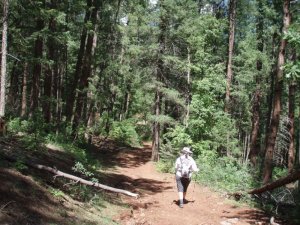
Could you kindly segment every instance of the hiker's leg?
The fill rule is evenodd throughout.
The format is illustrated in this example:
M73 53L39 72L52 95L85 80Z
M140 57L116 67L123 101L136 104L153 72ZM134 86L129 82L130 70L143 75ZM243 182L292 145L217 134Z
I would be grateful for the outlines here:
M179 198L179 200L183 200L184 196L183 192L178 192Z
M185 179L183 182L183 188L184 186L183 193L183 199L185 203L186 201L186 199L187 189L189 185L191 180L189 179Z
M184 187L182 182L182 178L177 176L176 175L176 180L178 192L179 202L179 206L182 207L183 207L183 193Z

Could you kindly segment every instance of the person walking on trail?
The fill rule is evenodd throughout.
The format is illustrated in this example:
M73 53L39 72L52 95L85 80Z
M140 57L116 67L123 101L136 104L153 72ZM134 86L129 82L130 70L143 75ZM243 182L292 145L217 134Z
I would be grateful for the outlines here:
M176 159L175 168L176 176L176 180L179 198L179 207L182 208L184 203L187 203L186 197L187 189L191 181L191 177L193 172L198 172L199 170L194 160L191 156L192 152L189 147L184 147L181 151L181 155Z

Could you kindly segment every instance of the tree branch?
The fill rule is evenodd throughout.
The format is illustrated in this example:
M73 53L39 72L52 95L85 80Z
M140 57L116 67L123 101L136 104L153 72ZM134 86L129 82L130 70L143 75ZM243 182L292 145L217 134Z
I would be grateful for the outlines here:
M95 183L81 178L70 174L65 173L54 168L39 164L31 163L33 162L26 161L24 164L33 168L34 168L47 171L51 173L55 174L55 177L59 176L62 177L67 178L76 182L77 184L78 182L89 186L90 186L99 188L110 191L120 193L133 197L138 198L139 196L139 194L134 193L121 189L115 188L99 183ZM4 158L9 160L11 161L15 161L17 160L13 157L5 155L2 154Z

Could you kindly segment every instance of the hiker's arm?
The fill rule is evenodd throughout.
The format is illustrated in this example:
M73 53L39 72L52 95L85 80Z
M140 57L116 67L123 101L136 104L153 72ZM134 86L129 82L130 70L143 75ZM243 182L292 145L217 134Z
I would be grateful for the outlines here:
M178 158L175 163L175 172L177 172L180 166L180 164L178 163L180 163Z
M196 164L194 160L192 160L192 171L197 172L199 171L199 169Z

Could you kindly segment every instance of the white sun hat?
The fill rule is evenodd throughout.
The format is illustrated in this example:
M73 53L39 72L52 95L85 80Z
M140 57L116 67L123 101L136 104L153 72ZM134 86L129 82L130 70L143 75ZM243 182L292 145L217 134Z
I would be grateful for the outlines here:
M181 150L182 153L186 153L191 154L192 152L189 147L182 147L184 148Z

